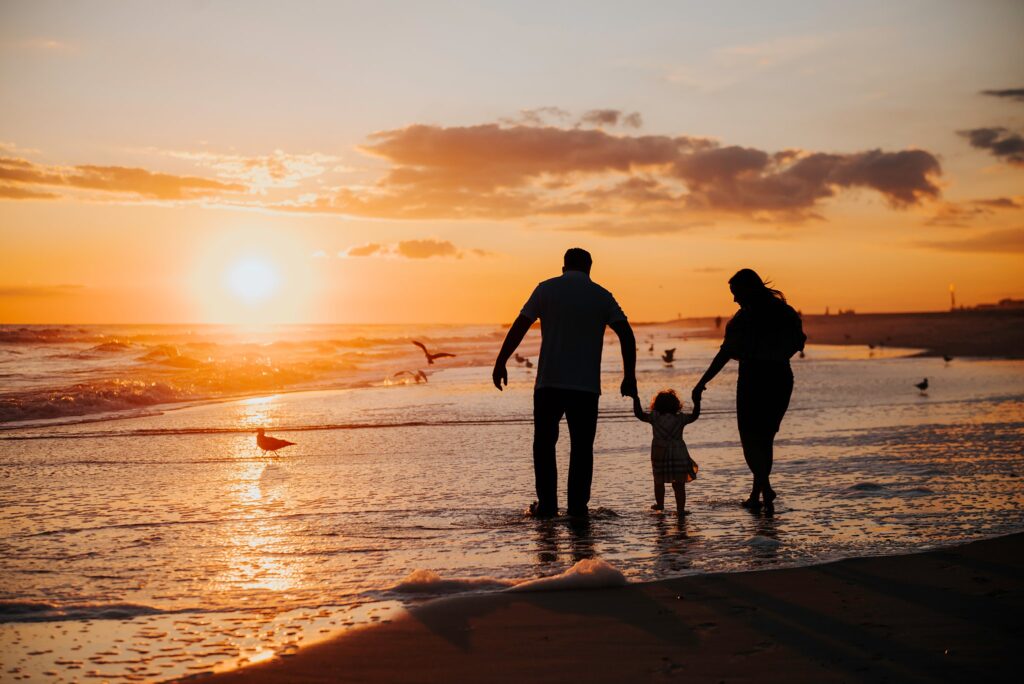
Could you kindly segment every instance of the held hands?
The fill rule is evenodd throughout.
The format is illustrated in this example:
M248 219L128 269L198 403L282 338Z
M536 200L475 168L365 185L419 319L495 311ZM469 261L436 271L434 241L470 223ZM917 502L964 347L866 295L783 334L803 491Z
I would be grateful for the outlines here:
M503 391L503 384L507 387L508 381L508 376L506 366L503 364L496 364L492 372L492 380L495 386L499 391Z
M702 384L697 384L693 389L691 394L691 398L694 404L697 404L701 402L703 392L706 390L706 386Z
M636 379L635 377L625 377L622 382L620 388L621 394L623 397L638 398L638 393Z

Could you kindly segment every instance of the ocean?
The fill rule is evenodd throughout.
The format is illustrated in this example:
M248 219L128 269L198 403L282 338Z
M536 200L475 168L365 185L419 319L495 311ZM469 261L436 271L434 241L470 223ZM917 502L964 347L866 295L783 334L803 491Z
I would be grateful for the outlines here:
M633 419L629 401L617 395L621 369L616 338L607 335L590 522L530 520L523 512L534 497L531 455L533 369L512 361L508 388L499 394L490 383L490 367L505 332L500 326L366 326L239 328L204 326L0 326L0 658L2 679L158 681L256 662L367 623L387 620L404 605L451 593L501 591L524 581L557 575L594 558L634 583L689 574L805 565L854 556L904 553L1024 530L1024 361L920 358L913 350L809 345L805 359L793 359L797 389L778 439L773 482L780 495L773 515L749 512L737 506L750 487L735 428L733 363L708 387L701 419L684 433L701 473L688 491L688 517L651 513L650 427ZM716 350L716 341L682 325L638 326L638 380L643 400L668 386L686 396ZM297 443L273 456L259 452L254 438L256 428ZM457 355L430 366L411 339ZM533 331L519 352L536 363L539 335ZM563 480L568 464L568 433L563 428L558 457ZM667 366L659 354L675 347L676 361ZM923 394L913 386L927 376L931 387Z

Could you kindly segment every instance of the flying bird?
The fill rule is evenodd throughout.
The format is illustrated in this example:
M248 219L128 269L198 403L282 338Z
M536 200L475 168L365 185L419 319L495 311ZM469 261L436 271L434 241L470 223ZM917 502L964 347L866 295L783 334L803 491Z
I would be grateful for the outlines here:
M915 384L915 387L917 387L922 395L924 395L929 387L929 383L927 378L925 378L919 383Z
M434 360L440 358L455 357L455 354L444 352L440 352L432 353L428 351L424 344L416 340L412 340L412 343L421 349L425 355L428 363L430 365L434 364Z
M296 443L289 441L276 438L265 435L265 430L261 427L257 432L256 442L258 447L265 453L268 451L275 452L280 449Z
M524 360L526 368L533 368L534 364L528 358Z
M662 360L666 363L672 363L674 360L674 353L677 348L669 348L671 349L666 349L662 355Z
M524 363L526 360L526 358L522 356L517 352L514 355L514 357L515 361L520 364Z

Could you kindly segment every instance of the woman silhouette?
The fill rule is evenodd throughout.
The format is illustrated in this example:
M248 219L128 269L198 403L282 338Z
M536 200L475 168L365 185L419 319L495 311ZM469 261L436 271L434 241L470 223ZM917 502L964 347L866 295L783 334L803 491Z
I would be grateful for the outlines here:
M697 402L707 385L732 358L740 361L736 396L737 420L744 457L753 477L752 491L742 505L749 508L759 508L762 495L765 506L771 506L777 495L770 483L775 436L788 407L793 387L793 376L788 359L803 348L805 339L799 314L788 304L780 291L771 288L752 269L741 269L729 281L730 289L740 309L727 325L723 345L692 392Z

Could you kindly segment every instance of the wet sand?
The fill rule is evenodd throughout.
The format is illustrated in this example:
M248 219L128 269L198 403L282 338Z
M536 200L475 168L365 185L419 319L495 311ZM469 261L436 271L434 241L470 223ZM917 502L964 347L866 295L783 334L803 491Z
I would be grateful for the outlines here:
M204 680L218 682L505 682L816 681L1016 681L1015 656L1024 640L1024 581L1024 533L915 555L854 559L812 567L682 578L612 589L486 595L439 600L415 608L390 623L366 627L288 657Z
M810 344L867 345L923 349L926 356L940 356L1024 359L1024 310L964 310L952 312L945 312L824 315L803 314L804 329ZM706 326L705 330L693 336L720 337L724 331L725 317L721 329L716 330L712 319L703 318L683 320L682 324Z

